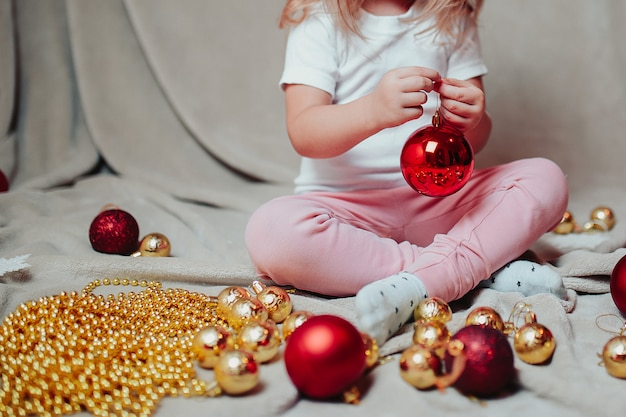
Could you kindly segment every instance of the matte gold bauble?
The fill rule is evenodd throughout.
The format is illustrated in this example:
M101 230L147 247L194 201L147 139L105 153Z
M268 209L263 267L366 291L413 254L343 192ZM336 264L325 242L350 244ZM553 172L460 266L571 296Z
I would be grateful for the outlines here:
M543 363L549 360L552 356L556 347L556 342L550 330L539 323L534 322L525 324L516 331L514 337L514 348L519 358L525 362L534 365Z
M257 363L264 363L268 362L274 358L278 352L281 342L280 334L276 325L272 320L267 320L262 322L256 321L247 322L238 332L237 337L237 347L252 353Z
M442 360L436 353L426 348L414 345L403 351L399 363L400 372L402 379L411 385L421 390L429 389L434 386L438 378L442 373Z
M238 329L245 325L247 323L253 321L264 321L268 320L269 316L268 312L264 305L256 298L241 298L234 303L230 308L227 321L233 328Z
M501 316L497 311L490 307L483 306L473 309L468 315L466 319L465 325L478 325L491 327L499 331L504 331L504 322Z
M294 311L286 318L282 324L282 331L283 339L287 340L293 331L314 315L310 312L306 311Z
M448 304L443 299L436 297L428 297L420 302L414 311L414 319L415 323L423 321L425 322L436 321L446 323L452 319L452 311Z
M221 388L226 394L233 395L241 395L251 390L257 386L259 379L259 367L251 353L243 350L230 350L223 353L220 357L214 369L215 378Z
M422 322L415 323L413 336L412 340L415 345L432 350L441 357L443 357L447 345L450 339L451 334L445 324L439 321L430 321L426 322L422 321Z
M211 325L201 329L196 335L192 342L192 349L200 366L204 368L213 369L217 363L221 354L225 351L233 347L233 338L230 332L222 326L216 325Z
M623 379L626 378L626 336L621 335L612 338L604 346L602 354L602 361L608 373L612 376Z
M268 311L270 319L277 323L282 323L291 312L292 310L292 302L288 293L283 289L277 286L267 286L259 281L253 281L252 288L258 298Z

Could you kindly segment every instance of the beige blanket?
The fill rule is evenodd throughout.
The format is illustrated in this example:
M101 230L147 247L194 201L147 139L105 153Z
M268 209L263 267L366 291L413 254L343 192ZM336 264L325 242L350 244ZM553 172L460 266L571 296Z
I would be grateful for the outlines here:
M281 70L285 33L275 28L282 2L238 2L195 0L50 0L0 0L0 169L10 178L11 192L0 195L0 257L6 260L27 255L25 268L0 275L0 312L3 317L24 301L79 289L95 278L128 276L162 280L165 287L182 287L215 294L226 285L248 285L255 278L242 239L249 212L267 199L289 192L298 161L285 136L282 95L276 84ZM615 263L626 254L625 135L626 86L625 7L623 2L570 0L510 0L487 2L481 25L484 55L491 72L485 79L488 104L495 122L492 143L476 160L480 167L538 154L558 161L569 178L572 214L583 224L594 207L605 204L614 210L618 224L608 233L558 235L547 233L530 249L561 273L576 307L568 314L554 296L542 295L527 298L540 322L553 331L559 347L549 365L531 366L516 359L518 389L503 398L477 403L449 388L445 393L417 391L400 378L396 354L411 344L410 328L380 348L393 359L364 377L361 405L311 401L299 398L279 360L262 367L262 388L252 396L209 399L165 399L158 408L156 416L314 416L327 415L382 416L420 415L475 416L529 415L612 416L623 414L625 381L613 378L598 363L597 354L612 335L595 324L598 316L618 313L609 292L608 279ZM142 233L163 232L172 242L171 258L135 258L95 253L88 241L89 224L105 204L114 204L134 215ZM505 316L522 296L480 289L452 304L454 315L450 330L459 330L469 310L477 306L492 306ZM329 299L296 292L295 308L353 318L353 298Z

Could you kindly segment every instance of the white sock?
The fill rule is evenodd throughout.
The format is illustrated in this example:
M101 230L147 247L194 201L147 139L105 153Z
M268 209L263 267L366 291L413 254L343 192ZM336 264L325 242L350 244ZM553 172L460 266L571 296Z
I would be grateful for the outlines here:
M358 292L355 299L358 325L360 331L368 333L372 337L381 345L401 328L412 316L415 308L421 300L427 297L427 291L420 279L412 274L404 271L367 285Z
M508 264L496 272L488 279L483 281L480 286L489 288L503 292L519 292L526 296L544 293L550 293L555 295L561 299L567 299L568 295L563 283L562 276L548 266L525 260L518 260Z

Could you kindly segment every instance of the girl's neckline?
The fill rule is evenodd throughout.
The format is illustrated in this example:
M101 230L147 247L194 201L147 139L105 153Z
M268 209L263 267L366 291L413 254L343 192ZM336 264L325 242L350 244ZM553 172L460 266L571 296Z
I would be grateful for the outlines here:
M415 1L408 6L407 10L401 13L382 14L378 14L368 10L366 8L362 7L361 6L361 11L371 16L373 16L379 18L401 18L406 17L409 13L410 15L411 11L415 5Z
M381 15L372 13L362 8L361 10L362 14L366 16L371 19L402 19L407 18L411 16L414 10L414 6L413 5L405 12L400 14L388 15Z

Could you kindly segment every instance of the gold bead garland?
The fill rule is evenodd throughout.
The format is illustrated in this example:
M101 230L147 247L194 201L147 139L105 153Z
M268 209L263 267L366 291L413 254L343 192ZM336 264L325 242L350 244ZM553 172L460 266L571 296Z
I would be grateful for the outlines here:
M214 396L222 394L216 381L209 382L198 379L194 369L195 355L192 348L193 340L199 330L210 325L229 325L218 312L216 297L180 289L161 289L161 282L114 278L94 281L85 286L81 293L74 292L45 297L24 303L6 317L0 328L0 366L2 377L0 388L0 416L46 415L51 416L87 411L97 416L149 416L164 396ZM92 293L96 288L109 285L139 287L143 291L103 295Z

